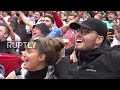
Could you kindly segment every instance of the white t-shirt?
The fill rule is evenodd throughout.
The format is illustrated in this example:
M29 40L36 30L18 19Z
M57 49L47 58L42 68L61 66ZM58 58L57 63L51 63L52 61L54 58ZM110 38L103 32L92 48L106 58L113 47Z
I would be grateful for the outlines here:
M120 45L120 41L118 41L115 37L114 35L113 39L113 43L112 41L111 46L112 47L116 45Z
M15 40L16 42L20 42L21 40L21 39L18 35L14 33L15 35ZM13 41L10 36L7 38L7 41Z
M15 42L20 42L21 40L21 39L18 35L14 33L15 35ZM14 45L15 43L11 41L13 41L10 36L7 38L7 41L12 42L10 43ZM19 52L19 48L17 48L16 51ZM19 46L14 46L17 47Z
M8 16L4 17L4 19L6 22L7 24L8 22L9 17L10 18L9 14Z

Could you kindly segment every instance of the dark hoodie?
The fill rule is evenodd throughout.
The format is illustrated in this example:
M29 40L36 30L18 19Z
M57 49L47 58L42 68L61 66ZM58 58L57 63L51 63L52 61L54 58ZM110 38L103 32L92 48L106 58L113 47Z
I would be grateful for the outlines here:
M0 53L5 53L9 54L20 55L20 54L16 52L14 48L10 47L9 46L8 41L6 40L1 42L0 43Z
M59 78L62 79L116 79L120 78L120 53L119 51L114 49L112 51L110 48L107 44L103 44L100 48L95 49L88 52L80 53L76 53L78 54L77 59L78 57L78 62L74 63L70 63L69 56L65 57L55 66L56 68L56 70L59 74Z

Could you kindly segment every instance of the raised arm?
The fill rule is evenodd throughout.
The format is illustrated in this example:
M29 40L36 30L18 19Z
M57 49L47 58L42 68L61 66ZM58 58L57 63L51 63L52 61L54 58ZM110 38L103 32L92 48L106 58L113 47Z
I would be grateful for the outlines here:
M52 14L54 18L56 24L58 28L62 27L63 25L62 19L60 17L57 11L53 11Z
M23 22L30 27L31 30L33 26L33 25L32 21L27 17L25 16L23 12L19 11L18 12L18 13Z
M2 15L0 15L0 19L4 22L3 23L7 25L10 30L10 36L13 41L15 41L15 35L13 31L13 30L9 25L4 19Z
M85 11L81 11L80 13L79 11L77 17L66 24L61 27L61 29L64 35L66 33L69 28L69 25L74 22L78 22L81 17L82 19L84 12Z

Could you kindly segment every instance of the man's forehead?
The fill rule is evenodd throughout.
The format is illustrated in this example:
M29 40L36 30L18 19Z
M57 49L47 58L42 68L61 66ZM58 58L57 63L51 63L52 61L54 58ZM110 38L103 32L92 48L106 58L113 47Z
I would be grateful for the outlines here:
M115 14L111 12L106 15L115 15Z
M50 20L50 18L49 17L45 17L44 20Z
M5 30L5 27L4 26L0 26L0 30Z
M35 16L36 14L39 15L39 12L34 12Z

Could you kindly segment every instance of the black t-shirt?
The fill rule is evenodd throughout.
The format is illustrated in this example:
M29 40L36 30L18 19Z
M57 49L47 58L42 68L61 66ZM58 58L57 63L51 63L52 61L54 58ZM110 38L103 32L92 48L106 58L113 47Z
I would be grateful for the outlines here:
M44 79L46 75L47 71L47 67L45 68L44 69L33 72L34 71L28 71L26 76L24 77L27 79Z
M0 42L0 53L4 53L11 54L18 55L20 54L16 52L14 47L11 46L9 42L10 41L5 40L5 41Z
M28 71L25 77L25 79L44 79L46 76L47 70L48 72L48 67L46 67L42 69L37 71ZM15 71L16 75L21 75L21 67L20 69L16 69Z
M65 49L65 56L71 55L72 54L74 50L74 46L71 47L67 49Z

